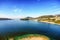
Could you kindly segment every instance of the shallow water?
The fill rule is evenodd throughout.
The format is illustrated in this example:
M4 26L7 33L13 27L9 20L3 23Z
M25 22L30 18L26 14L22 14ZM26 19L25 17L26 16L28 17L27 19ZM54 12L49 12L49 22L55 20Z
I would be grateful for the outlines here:
M21 36L17 36L16 35L15 40L50 40L52 39L48 37L43 35L37 34L26 34Z

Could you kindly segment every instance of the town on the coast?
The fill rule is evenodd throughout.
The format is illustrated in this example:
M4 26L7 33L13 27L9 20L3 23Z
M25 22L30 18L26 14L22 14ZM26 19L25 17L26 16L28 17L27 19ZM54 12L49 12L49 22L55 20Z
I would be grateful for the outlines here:
M31 20L41 22L43 22L55 24L59 24L60 26L60 15L42 15L44 16L35 17L37 18L29 17L21 18L21 20Z

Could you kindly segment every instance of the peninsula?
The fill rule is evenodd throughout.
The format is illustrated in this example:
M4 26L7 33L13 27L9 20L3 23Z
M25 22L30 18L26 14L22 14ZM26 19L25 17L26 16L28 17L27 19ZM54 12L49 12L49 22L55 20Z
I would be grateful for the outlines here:
M35 18L31 17L22 18L21 20L31 20L39 22L43 22L47 23L56 24L60 25L60 15L43 15L45 16L40 16Z
M0 18L0 20L11 20L13 19L7 18Z

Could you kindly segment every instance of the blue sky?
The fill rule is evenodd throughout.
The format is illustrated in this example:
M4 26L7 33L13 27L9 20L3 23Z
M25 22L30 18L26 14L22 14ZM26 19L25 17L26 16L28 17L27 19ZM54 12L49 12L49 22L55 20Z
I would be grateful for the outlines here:
M0 17L5 17L18 18L30 16L33 17L37 17L43 15L49 15L53 14L51 15L60 14L60 0L0 0Z

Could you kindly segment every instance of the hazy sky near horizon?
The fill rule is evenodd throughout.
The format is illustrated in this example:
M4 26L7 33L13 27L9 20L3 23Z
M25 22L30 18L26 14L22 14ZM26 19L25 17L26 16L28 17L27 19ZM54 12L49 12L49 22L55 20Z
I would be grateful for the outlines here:
M51 15L56 14L60 14L60 0L0 0L0 17L5 17L18 18L29 16L35 17L43 15L49 15L53 14Z

